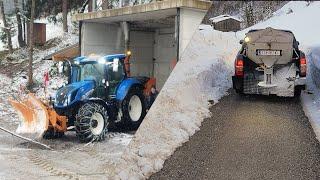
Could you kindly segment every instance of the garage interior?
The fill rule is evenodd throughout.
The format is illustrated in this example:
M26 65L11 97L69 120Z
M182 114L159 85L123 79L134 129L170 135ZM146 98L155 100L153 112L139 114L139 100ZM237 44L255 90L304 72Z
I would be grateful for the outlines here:
M135 6L130 9L128 7L74 15L73 21L79 21L81 26L80 33L80 51L81 55L87 56L91 54L103 55L124 53L127 49L133 53L130 61L131 67L131 74L134 76L145 76L157 78L157 88L160 90L169 76L180 56L190 40L193 33L198 27L211 3L206 1L192 0L170 0Z

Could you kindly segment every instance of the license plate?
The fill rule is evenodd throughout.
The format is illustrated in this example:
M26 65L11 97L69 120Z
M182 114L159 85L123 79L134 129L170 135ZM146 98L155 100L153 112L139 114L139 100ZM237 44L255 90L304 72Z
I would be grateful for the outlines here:
M257 55L262 56L281 56L281 50L257 50Z

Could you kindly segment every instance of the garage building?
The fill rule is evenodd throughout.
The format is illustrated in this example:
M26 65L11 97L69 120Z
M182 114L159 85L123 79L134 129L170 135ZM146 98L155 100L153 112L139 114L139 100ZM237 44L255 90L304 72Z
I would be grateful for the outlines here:
M142 76L155 77L157 80L157 88L161 89L177 61L183 52L189 41L211 5L211 1L189 0L168 0L164 1L160 1L147 4L93 12L77 14L73 16L73 21L79 21L80 27L80 54L86 56L93 54L103 55L123 53L127 50L132 51L132 57L130 61L131 65L131 74L134 76Z

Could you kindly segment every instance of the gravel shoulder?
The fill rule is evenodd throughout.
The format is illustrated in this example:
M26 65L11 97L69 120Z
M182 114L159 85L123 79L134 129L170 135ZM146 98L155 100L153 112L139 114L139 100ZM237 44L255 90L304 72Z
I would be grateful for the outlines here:
M306 116L305 116L299 99L256 96L248 96L242 97L232 92L231 95L224 97L221 102L211 108L212 117L205 120L202 124L201 130L191 137L189 142L185 143L182 147L178 148L174 154L165 162L164 167L161 171L153 175L150 179L238 179L316 179L320 178L320 145Z

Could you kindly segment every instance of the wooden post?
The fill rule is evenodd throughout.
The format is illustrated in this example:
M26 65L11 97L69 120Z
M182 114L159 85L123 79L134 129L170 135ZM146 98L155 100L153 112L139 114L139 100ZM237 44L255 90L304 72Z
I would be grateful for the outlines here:
M33 30L35 28L33 28L35 12L35 1L37 0L32 0L31 13L30 23L29 28L29 59L28 76L28 89L30 90L32 89L33 81L33 66L32 68L33 60L33 47L34 43Z
M63 18L63 30L64 32L68 32L67 16L68 12L68 0L63 0L62 6Z

